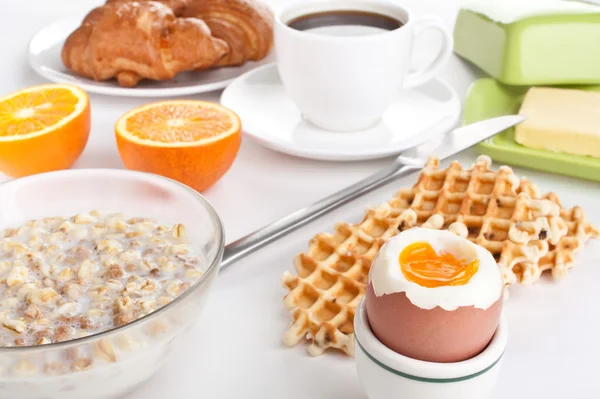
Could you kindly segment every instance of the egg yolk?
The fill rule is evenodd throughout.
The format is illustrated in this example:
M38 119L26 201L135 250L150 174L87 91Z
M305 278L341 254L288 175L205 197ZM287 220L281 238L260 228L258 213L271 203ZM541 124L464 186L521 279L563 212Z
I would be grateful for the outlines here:
M399 261L401 269L406 279L419 285L427 288L431 288L443 286L455 286L467 284L472 276L478 271L479 265L478 258L468 263L464 260L458 259L453 255L449 253L442 253L438 254L430 244L425 242L417 242L406 246L399 256Z

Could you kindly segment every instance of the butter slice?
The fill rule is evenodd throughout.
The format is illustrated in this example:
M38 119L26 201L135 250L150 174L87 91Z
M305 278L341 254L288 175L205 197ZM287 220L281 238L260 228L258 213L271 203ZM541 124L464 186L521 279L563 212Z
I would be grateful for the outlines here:
M516 126L515 131L515 140L520 144L530 148L541 149L577 155L600 157L600 92L566 89L538 87L533 87L527 93L518 114L525 115L528 119Z

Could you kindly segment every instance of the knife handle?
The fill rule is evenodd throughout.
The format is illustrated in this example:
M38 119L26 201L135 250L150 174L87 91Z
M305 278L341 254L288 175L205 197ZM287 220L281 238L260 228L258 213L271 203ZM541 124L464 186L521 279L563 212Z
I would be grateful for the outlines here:
M422 168L424 164L407 164L397 159L391 167L376 173L313 204L290 214L260 229L225 246L221 268L226 268L243 257L261 248L319 217L351 201L380 187L393 180L411 173Z

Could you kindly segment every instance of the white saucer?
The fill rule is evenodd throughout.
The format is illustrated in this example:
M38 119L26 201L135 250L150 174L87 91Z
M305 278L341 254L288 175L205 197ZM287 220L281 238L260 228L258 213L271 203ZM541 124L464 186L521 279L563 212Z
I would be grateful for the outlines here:
M180 73L172 80L159 82L144 80L135 88L122 88L114 81L98 82L76 75L64 66L61 59L61 53L64 42L68 35L80 25L82 18L57 21L41 30L31 40L29 46L29 62L31 66L37 73L53 82L75 84L89 92L110 95L136 97L162 97L186 95L206 92L224 88L237 77L259 66L267 64L274 61L273 52L266 58L258 62L249 62L239 67L223 67L204 71Z
M342 161L360 160L380 158L397 154L422 142L435 135L449 131L458 122L461 108L459 98L453 89L439 79L434 79L420 87L404 91L384 114L380 123L372 128L361 131L347 133L326 131L318 128L302 118L301 114L292 101L285 93L275 64L269 64L256 69L241 76L225 89L221 97L221 103L236 112L241 117L244 133L271 149L292 155L312 159Z

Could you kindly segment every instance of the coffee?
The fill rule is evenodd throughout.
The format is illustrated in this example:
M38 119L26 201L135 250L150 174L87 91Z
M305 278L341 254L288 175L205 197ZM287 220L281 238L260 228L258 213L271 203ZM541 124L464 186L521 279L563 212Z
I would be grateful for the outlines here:
M340 36L356 36L374 34L380 33L397 29L403 26L402 22L392 17L377 13L361 11L353 11L337 10L304 15L296 18L288 22L287 25L292 28L301 31L310 31L317 34Z
M386 110L405 89L419 85L431 79L441 68L452 52L452 36L441 19L433 16L411 17L409 11L395 1L381 0L304 0L282 8L275 19L274 28L274 40L277 57L277 71L286 93L305 119L322 130L345 132L367 129L376 125ZM435 30L441 34L442 44L432 62L411 71L411 61L416 36L424 30Z

